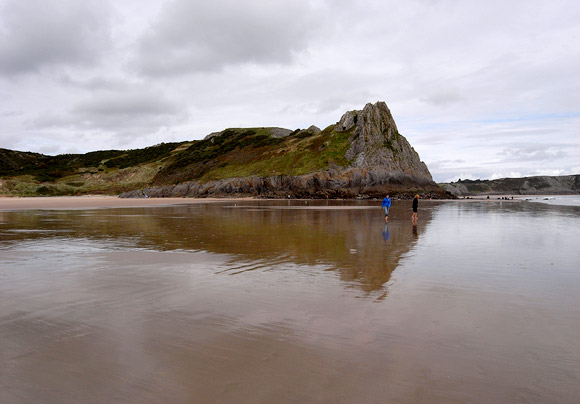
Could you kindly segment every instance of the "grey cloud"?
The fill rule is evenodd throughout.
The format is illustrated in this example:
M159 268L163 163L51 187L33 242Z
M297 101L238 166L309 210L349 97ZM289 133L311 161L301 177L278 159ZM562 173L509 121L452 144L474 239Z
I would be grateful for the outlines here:
M248 63L288 63L295 53L304 50L308 44L308 38L316 28L316 22L313 17L313 11L306 2L251 1L219 0L210 2L178 0L167 4L156 23L152 27L140 40L135 65L140 72L146 75L169 75L218 70L229 65Z
M132 133L141 132L149 135L164 127L178 124L187 119L187 112L185 108L164 98L164 96L155 92L139 91L130 91L123 93L117 93L109 92L97 94L79 103L67 112L61 113L48 113L39 116L29 122L29 129L63 129L78 131L107 131L121 136Z
M69 87L73 89L87 90L92 92L97 91L113 91L111 92L130 91L134 86L130 80L124 77L114 78L100 76L82 79L77 78L67 74L62 74L57 79L58 83L66 87Z
M176 105L166 100L161 99L157 96L152 94L141 94L135 93L125 95L113 94L89 100L82 103L74 109L74 112L87 116L98 117L114 116L131 117L139 117L155 115L173 115L180 112Z
M432 91L421 97L421 101L425 102L425 103L437 106L444 106L454 104L465 101L465 97L458 92L452 89L437 89L439 90Z
M145 96L137 94L131 94L119 97L112 95L93 99L80 104L74 108L70 117L75 126L89 130L109 130L121 137L138 133L148 135L155 133L162 128L178 124L187 118L187 113L175 104L163 99L158 99L153 96Z
M466 161L462 159L458 159L454 160L448 160L430 161L428 166L431 170L436 169L434 170L439 170L447 168L454 168L465 163L466 163Z
M30 0L25 1L11 0L4 4L0 13L0 72L9 75L14 75L36 71L46 66L69 64L89 64L97 61L103 48L109 43L108 22L109 12L105 2L93 0L79 2L75 0L64 1Z
M0 111L0 118L4 118L17 117L21 116L24 114L20 111L12 110L7 110L5 111Z
M502 156L504 161L511 161L515 160L520 161L536 161L555 160L564 158L568 156L568 153L562 150L561 146L555 147L550 147L550 146L534 144L535 145L526 145L524 146L507 148L498 153L499 156Z
M259 0L203 2L199 0L162 0L157 2L136 0L0 0L0 99L1 147L9 147L19 138L19 149L57 148L63 153L72 143L86 151L119 146L123 142L135 148L165 141L198 138L229 126L281 126L294 129L314 124L322 128L337 121L346 110L363 108L365 103L386 100L400 130L428 165L436 179L470 176L484 178L497 173L530 172L539 167L561 168L578 167L580 81L576 72L580 57L575 47L580 37L580 3L569 0L550 3L540 0L501 2L460 2L453 0L419 0L408 2L365 0L350 2L331 0Z

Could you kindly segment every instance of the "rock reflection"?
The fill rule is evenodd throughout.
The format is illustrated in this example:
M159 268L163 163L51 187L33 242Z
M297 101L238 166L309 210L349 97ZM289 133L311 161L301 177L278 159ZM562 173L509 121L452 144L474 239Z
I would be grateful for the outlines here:
M430 210L425 210L419 230L414 225L412 233L408 230L411 224L399 216L406 217L395 201L390 222L386 226L378 208L372 203L351 203L327 205L323 202L304 201L288 202L257 201L242 203L219 203L168 207L79 211L37 212L6 212L0 228L3 244L40 240L56 237L78 239L104 239L120 248L135 248L163 251L177 250L200 251L234 255L231 268L226 268L222 273L232 275L254 269L267 268L289 262L308 265L321 265L337 271L341 280L369 292L382 288L403 257L417 240L418 235L431 219Z

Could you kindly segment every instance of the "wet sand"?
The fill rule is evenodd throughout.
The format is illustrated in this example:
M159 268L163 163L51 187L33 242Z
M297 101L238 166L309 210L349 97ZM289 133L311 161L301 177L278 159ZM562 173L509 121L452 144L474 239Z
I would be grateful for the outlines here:
M229 202L255 201L257 199L251 197L239 198L119 198L115 196L73 196L69 197L0 197L0 211L35 210L67 210L86 209L109 208L132 208L152 206L160 206L183 205L218 202L222 203ZM513 200L500 200L497 196L486 201L492 202L522 202L523 196ZM456 201L463 201L467 202L487 200L485 197L458 198ZM306 200L297 204L296 208L302 208L305 206L314 206ZM341 209L342 207L338 205L332 205L324 207L331 209Z
M101 209L2 211L0 215L0 403L14 403L212 403L384 403L576 403L580 393L580 321L579 274L580 209L521 203L504 204L420 201L418 226L412 226L410 201L394 201L388 226L384 224L380 203L349 201L220 201L225 203L196 203Z
M0 211L15 210L27 210L40 209L53 210L66 209L64 210L79 209L112 208L128 208L152 206L185 205L199 203L226 202L230 200L252 200L252 198L230 198L232 199L220 198L120 198L113 196L80 196L76 197L0 197Z

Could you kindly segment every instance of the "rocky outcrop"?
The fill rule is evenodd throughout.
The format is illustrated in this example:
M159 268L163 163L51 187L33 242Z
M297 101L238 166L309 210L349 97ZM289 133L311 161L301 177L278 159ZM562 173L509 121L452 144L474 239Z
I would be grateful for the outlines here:
M409 143L399 132L390 111L384 101L373 104L367 104L364 109L346 112L336 124L330 129L344 139L349 138L342 156L350 163L345 167L332 166L325 169L304 175L282 175L259 177L231 178L207 182L189 181L178 184L147 188L122 194L122 197L171 197L250 196L273 197L314 198L351 198L382 197L387 192L396 195L406 196L419 192L432 197L448 197L447 193L435 184L427 167L420 159L418 154ZM307 138L321 134L320 128L312 126L305 130L291 132L280 128L269 128L270 136L278 138L282 137ZM225 131L208 135L207 139L225 133Z
M447 184L444 185L445 190L456 196L499 195L555 195L580 194L580 175L571 175L569 176L540 176L517 178L505 178L494 180L465 180Z
M367 104L362 111L350 111L344 114L336 125L336 129L344 131L352 130L351 146L345 156L351 161L353 167L366 169L379 167L388 172L401 172L415 178L420 182L433 181L432 177L426 165L420 159L418 154L404 137L400 134L390 111L385 102L378 102L374 104Z
M204 183L195 181L166 186L146 188L121 194L120 197L209 197L246 196L274 198L382 198L386 192L401 197L409 197L420 191L424 197L443 198L450 196L431 181L418 182L417 178L401 172L392 172L379 168L364 169L356 168L350 168L345 170L331 169L324 172L320 172L299 176L279 176L234 178Z

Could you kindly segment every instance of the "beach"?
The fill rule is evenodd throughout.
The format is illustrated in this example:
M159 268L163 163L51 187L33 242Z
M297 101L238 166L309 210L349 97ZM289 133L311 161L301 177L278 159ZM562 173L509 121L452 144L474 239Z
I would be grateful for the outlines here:
M201 203L218 202L222 202L229 199L211 198L120 198L115 196L73 196L69 197L0 197L0 210L19 210L42 209L51 210L66 209L64 210L79 209L108 208L129 208L153 206L160 206ZM233 200L250 200L253 198L230 198Z
M155 206L185 205L190 204L235 201L244 201L257 200L250 197L236 198L119 198L115 196L93 196L74 196L52 197L0 197L0 211L13 210L32 210L36 209L45 210L65 210L86 209L109 208L131 208ZM493 202L498 201L509 196L494 196L489 199L481 196L458 199L458 201L479 201L486 200ZM521 196L511 201L521 202L522 199L533 197ZM535 195L534 198L540 198ZM509 200L501 200L505 202Z
M456 403L575 403L580 395L580 270L580 208L522 201L420 201L418 225L411 223L411 201L394 200L386 225L379 201L128 199L104 197L73 198L0 198L0 403L180 403L203 402L236 403L307 402L312 403L433 402Z

